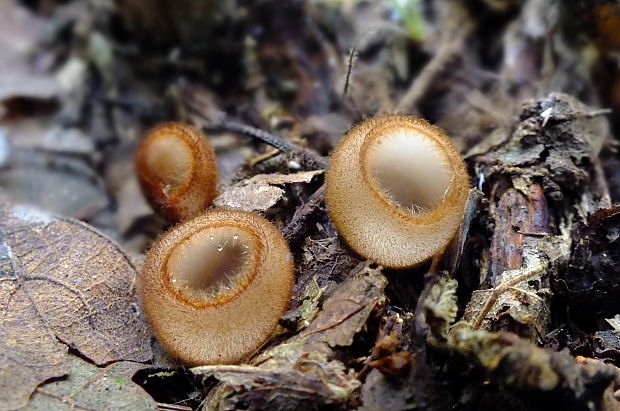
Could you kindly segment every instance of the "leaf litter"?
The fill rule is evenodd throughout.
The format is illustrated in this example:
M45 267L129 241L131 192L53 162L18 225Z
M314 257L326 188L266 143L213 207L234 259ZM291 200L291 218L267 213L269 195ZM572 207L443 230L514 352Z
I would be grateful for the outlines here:
M0 347L0 405L10 409L25 405L37 386L47 380L64 376L70 372L68 351L74 350L86 359L99 366L122 360L147 361L152 357L148 330L135 295L135 267L116 244L84 223L68 218L55 216L28 206L10 203L5 200L0 205L0 259L2 266L0 274Z
M141 8L139 1L0 1L0 67L4 68L0 88L3 144L0 151L2 189L60 214L82 218L120 239L124 250L142 252L161 229L130 179L132 150L141 132L155 123L175 118L204 128L221 117L244 127L246 131L209 132L209 138L232 158L222 170L223 198L240 207L266 213L286 233L299 267L291 307L280 322L284 328L246 366L214 366L194 371L205 384L201 389L179 382L183 367L156 354L154 365L174 367L162 373L142 369L150 394L166 409L230 409L236 407L402 409L550 409L561 404L571 409L617 409L618 370L586 355L620 365L617 331L617 253L613 252L617 237L618 170L617 145L604 141L610 122L618 132L618 68L592 9L618 12L606 2L500 1L483 1L471 8L467 1L409 2L424 17L425 33L413 41L398 24L398 17L386 2L262 2L238 9L231 0L224 23L190 24L208 44L168 35L168 6ZM247 126L295 146L328 155L346 129L366 116L394 111L394 107L424 116L445 129L462 152L470 149L469 168L478 187L446 268L458 281L442 279L427 293L422 279L426 266L395 274L375 268L352 269L359 260L340 241L326 214L318 175L301 183L268 181L275 174L311 168L295 153L265 154L259 141L248 142ZM32 237L2 234L2 279L0 288L25 310L11 322L12 332L0 328L3 343L19 341L24 352L1 351L2 361L30 359L29 367L10 367L27 387L15 388L0 378L0 389L25 399L41 381L68 374L36 388L30 407L48 397L45 407L153 407L127 378L141 364L110 359L111 347L90 340L78 331L93 330L93 340L101 335L100 311L90 317L67 285L82 293L88 302L116 293L124 308L133 301L131 282L112 282L107 290L55 277L53 266L103 238L81 224L30 211L25 214L55 221L28 225ZM49 256L42 253L43 234L62 243L46 226L67 223L76 239L68 249L54 245ZM517 110L524 99L543 96L552 89L578 96L590 106L578 107L565 95L551 94ZM156 31L145 38L138 20L123 21L123 11L136 12ZM93 392L91 385L111 393L124 381L128 402ZM185 90L208 96L207 103L192 111ZM136 331L126 329L127 337L137 336L148 346L149 334L136 324ZM73 265L69 279L85 278L86 265ZM73 320L63 327L52 319L63 315L72 308ZM174 16L200 17L189 8L174 8ZM30 132L11 116L24 117L36 125ZM49 262L33 274L32 255ZM106 308L126 321L127 313L113 304ZM123 153L122 167L110 159L113 152ZM112 245L111 261L125 261ZM324 168L327 159L321 156L314 168ZM349 93L341 94L346 71ZM573 31L572 23L594 26ZM578 310L591 301L596 310ZM349 54L354 67L343 64ZM453 325L455 318L472 322ZM36 293L45 288L48 299Z

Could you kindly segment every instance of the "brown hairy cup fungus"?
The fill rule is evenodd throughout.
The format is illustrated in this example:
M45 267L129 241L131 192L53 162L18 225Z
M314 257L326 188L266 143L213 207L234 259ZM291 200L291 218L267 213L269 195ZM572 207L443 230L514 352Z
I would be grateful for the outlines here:
M194 217L204 212L216 196L217 168L213 151L206 138L198 131L190 126L179 123L165 123L148 131L139 146L135 158L135 168L142 190L155 211L167 220L174 223Z
M330 217L344 240L359 254L387 267L398 268L409 267L426 260L445 247L455 233L461 221L469 187L469 181L463 160L447 136L438 128L419 118L399 115L387 115L368 119L348 132L333 153L327 174L325 198Z
M235 363L255 352L274 332L279 318L286 309L290 299L294 274L293 260L287 244L277 229L263 217L248 212L224 210L212 210L196 218L178 225L159 238L148 253L139 282L139 290L145 312L157 337L168 350L185 362L192 365Z

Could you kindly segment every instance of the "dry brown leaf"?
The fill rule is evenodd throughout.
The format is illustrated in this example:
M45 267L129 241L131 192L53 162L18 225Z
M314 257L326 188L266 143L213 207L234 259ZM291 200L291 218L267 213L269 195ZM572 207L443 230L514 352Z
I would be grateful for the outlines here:
M66 379L51 382L37 388L30 402L25 409L29 411L97 409L157 410L157 404L141 387L131 381L133 374L143 366L138 363L123 361L114 363L104 368L99 367L78 357L69 355L70 376Z
M65 375L69 371L66 365L67 345L98 365L120 360L148 361L152 356L147 328L137 303L135 292L135 268L115 243L85 224L75 220L54 216L30 207L2 202L0 206L0 399L1 407L16 408L25 405L36 386L48 379Z
M385 303L384 290L387 285L387 279L381 274L381 270L370 268L370 262L361 263L351 272L349 277L342 283L324 303L321 312L313 322L301 335L308 336L320 334L323 340L331 347L351 345L355 336L364 326L373 310Z
M255 211L264 212L273 206L281 199L284 194L284 189L276 186L293 183L309 183L316 175L321 174L324 170L315 170L289 174L263 174L257 175L249 179L241 181L225 191L218 197L214 201L214 205L218 207L238 209L248 211Z

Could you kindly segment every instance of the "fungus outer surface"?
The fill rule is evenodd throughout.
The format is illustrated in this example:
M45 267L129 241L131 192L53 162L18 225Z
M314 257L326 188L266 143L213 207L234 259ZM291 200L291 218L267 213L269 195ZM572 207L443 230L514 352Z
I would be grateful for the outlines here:
M206 138L194 128L180 123L165 123L147 131L136 152L135 166L140 184L145 195L156 212L171 222L178 222L201 214L212 202L216 195L217 168L213 151Z
M149 150L145 152L145 162L149 174L163 185L163 191L169 193L177 189L189 180L193 170L192 157L192 151L185 141L171 134L157 134L151 140Z
M144 308L155 334L167 349L186 363L194 365L235 363L256 351L272 334L282 313L286 310L290 299L294 270L292 257L285 241L277 229L264 218L246 211L214 210L177 226L161 237L148 253L139 283L139 288Z
M426 260L447 245L460 224L469 188L469 181L463 160L447 136L438 128L419 118L399 115L387 115L369 119L355 127L344 137L332 155L327 176L326 203L331 218L342 237L356 252L385 266L395 268L409 267Z

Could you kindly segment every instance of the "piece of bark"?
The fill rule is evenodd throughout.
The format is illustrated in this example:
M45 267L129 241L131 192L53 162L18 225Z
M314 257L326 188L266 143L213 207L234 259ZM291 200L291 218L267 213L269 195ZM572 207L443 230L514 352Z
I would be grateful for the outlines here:
M227 208L258 212L265 212L275 205L285 195L285 190L279 187L287 184L300 183L309 183L317 174L321 174L323 170L316 170L314 171L307 171L285 175L276 173L270 174L260 174L239 182L229 188L218 196L214 201L214 206L221 208Z
M571 244L570 231L575 223L600 207L604 193L596 191L599 186L594 168L599 152L608 132L606 120L572 97L562 94L551 94L542 100L529 102L524 106L519 123L507 141L493 147L485 153L474 156L471 160L489 200L489 213L494 221L488 263L481 266L480 279L482 288L474 292L466 308L464 318L477 328L510 330L530 339L546 334L549 328L551 296L550 279L564 268L569 258ZM593 195L583 195L593 191Z

